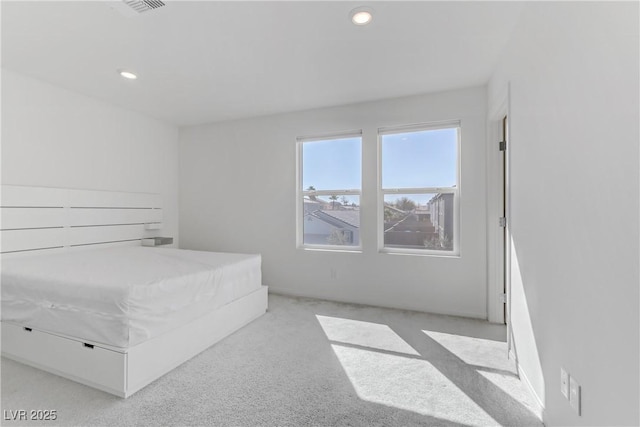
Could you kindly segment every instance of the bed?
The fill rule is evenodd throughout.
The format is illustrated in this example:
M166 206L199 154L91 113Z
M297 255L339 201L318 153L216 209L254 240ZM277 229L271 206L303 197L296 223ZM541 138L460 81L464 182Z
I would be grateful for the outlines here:
M267 287L261 284L261 255L220 253L140 246L141 239L155 235L161 227L145 227L147 223L161 224L157 196L134 193L120 193L2 186L2 355L122 397L127 397L223 338L265 313L267 306ZM131 221L145 221L121 224L125 210L147 210L132 214ZM88 221L96 223L95 218L102 218L99 224L73 226ZM52 232L38 232L55 229L59 239L51 239ZM123 227L127 227L127 239L123 239ZM84 228L74 234L73 227Z

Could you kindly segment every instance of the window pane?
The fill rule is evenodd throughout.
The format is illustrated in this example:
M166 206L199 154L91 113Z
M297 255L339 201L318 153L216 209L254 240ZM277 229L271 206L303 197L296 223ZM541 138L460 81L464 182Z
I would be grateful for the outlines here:
M303 244L351 246L359 246L360 206L360 196L335 196L305 196L303 200L304 206L303 229Z
M316 190L334 190L339 189L346 190L355 189L359 190L361 186L361 137L348 138L306 142L302 143L302 189L306 190L312 187Z
M382 137L382 188L452 187L457 185L457 152L458 128L450 128L446 129L430 130L384 135Z
M454 231L453 221L454 217L454 193L439 193L437 194L397 194L384 196L384 246L395 248L427 249L432 250L453 251Z

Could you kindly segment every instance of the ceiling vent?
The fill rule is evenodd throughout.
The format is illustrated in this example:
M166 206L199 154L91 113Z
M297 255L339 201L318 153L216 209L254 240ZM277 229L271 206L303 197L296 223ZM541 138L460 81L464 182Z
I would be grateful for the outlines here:
M119 12L125 16L129 17L160 8L165 6L164 2L160 0L123 0L115 2L109 2L111 7Z

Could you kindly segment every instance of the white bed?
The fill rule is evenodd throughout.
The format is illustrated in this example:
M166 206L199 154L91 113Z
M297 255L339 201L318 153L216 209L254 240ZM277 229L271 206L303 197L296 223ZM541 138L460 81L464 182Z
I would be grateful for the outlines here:
M2 355L122 397L127 397L241 327L264 314L267 308L267 287L261 284L261 259L259 255L219 253L139 246L142 238L152 235L143 223L121 223L129 217L136 221L147 218L156 223L161 216L156 206L146 206L158 197L133 193L113 193L93 191L2 186ZM73 221L93 223L75 226ZM104 224L94 223L98 216Z
M2 320L42 331L73 337L88 343L124 351L134 346L192 321L260 288L261 284L260 256L135 246L39 255L6 260L2 263Z

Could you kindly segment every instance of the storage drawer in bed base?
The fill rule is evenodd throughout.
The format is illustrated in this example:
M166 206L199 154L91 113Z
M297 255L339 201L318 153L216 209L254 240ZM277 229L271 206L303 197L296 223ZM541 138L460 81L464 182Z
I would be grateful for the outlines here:
M33 366L96 388L121 396L126 387L126 378L125 373L127 362L127 354L109 350L95 346L91 348L86 346L82 342L35 330L30 331L18 325L2 322L2 355L22 363Z
M2 322L2 355L13 360L44 370L121 397L127 397L265 313L267 306L267 286L261 288L206 315L186 325L133 347L124 353L96 346L91 347L80 341L26 328L15 324Z

